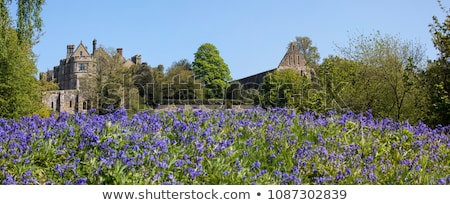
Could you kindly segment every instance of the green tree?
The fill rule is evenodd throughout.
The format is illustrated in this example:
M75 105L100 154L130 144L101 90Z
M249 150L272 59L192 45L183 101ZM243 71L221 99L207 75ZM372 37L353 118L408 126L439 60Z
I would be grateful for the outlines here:
M174 102L176 104L194 104L201 103L201 83L196 81L194 77L194 72L191 65L188 60L182 58L182 60L175 62L168 70L165 77L164 84L164 98L170 102Z
M141 100L141 104L145 104L149 107L155 108L158 104L161 104L162 96L163 92L161 91L162 87L161 86L164 80L164 74L163 72L164 68L161 64L157 67L152 68L151 66L144 64L140 64L142 65L137 65L138 67L135 72L133 77L135 86L139 91L139 95Z
M9 13L9 7L13 1L3 1L0 1L0 117L9 118L16 118L26 115L37 114L44 108L41 99L40 88L37 80L34 76L38 72L34 62L35 56L31 49L33 45L37 41L40 30L41 32L42 21L40 17L41 8L44 3L44 0L21 0L17 1L17 15L16 26L12 26L12 18Z
M136 70L133 66L129 68L124 65L125 59L113 49L108 49L100 48L95 53L97 72L96 76L94 77L95 81L91 81L90 92L89 96L94 97L88 99L96 99L98 112L101 114L110 112L112 108L124 107L132 113L144 108L142 104L140 104L139 93L139 88L136 86L134 77Z
M283 69L281 70L277 70L273 72L268 74L265 78L262 87L262 100L261 104L265 107L284 107L295 108L301 111L308 110L312 103L308 100L311 87L311 82L306 76L302 76L301 73L297 72L292 69Z
M206 93L206 98L223 98L225 90L228 84L228 82L232 80L228 66L224 61L220 55L219 51L214 45L209 43L205 43L199 47L195 55L195 59L193 63L193 70L195 74L195 77L201 80Z
M439 55L437 59L430 63L426 73L426 84L428 89L429 99L430 99L428 117L429 115L428 124L443 124L445 125L450 124L450 13L446 10L441 1L438 0L439 5L446 15L446 19L442 22L435 16L433 16L433 22L430 26L430 31L435 48L439 51Z
M378 32L367 36L362 35L351 38L348 46L339 48L344 57L359 64L355 71L356 78L355 87L356 91L355 94L359 94L360 98L356 98L360 102L354 102L359 104L358 109L365 110L371 109L380 117L390 117L399 120L409 119L415 121L423 116L424 110L420 110L423 105L418 107L416 106L422 103L421 96L423 92L419 77L420 70L423 70L424 64L424 50L420 44L409 41L402 40L396 36L388 35L382 35Z
M296 39L295 43L298 47L300 52L304 57L306 61L306 64L308 67L315 68L319 65L320 57L317 47L313 46L312 44L312 40L308 37L296 37Z
M343 58L336 56L330 56L324 59L321 65L319 66L317 76L318 74L317 82L320 86L320 88L325 94L326 109L341 110L346 110L350 109L356 112L366 111L362 107L365 96L359 94L363 92L361 85L362 80L359 76L358 70L362 65L362 64Z

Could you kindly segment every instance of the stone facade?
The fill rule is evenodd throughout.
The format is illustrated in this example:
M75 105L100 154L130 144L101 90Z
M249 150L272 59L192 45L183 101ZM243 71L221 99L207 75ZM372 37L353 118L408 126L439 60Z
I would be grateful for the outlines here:
M306 61L303 55L301 54L299 49L297 45L293 42L291 42L289 48L279 65L276 69L293 69L299 72L303 75L308 75L309 77L309 73L306 66Z
M93 102L85 96L83 92L87 90L87 81L95 78L98 70L96 60L96 53L105 52L102 48L97 49L97 42L94 38L92 46L93 46L92 53L89 52L87 48L82 42L75 48L73 44L67 45L67 49L66 58L60 60L59 65L55 66L52 70L40 74L41 79L45 77L49 81L54 80L54 82L58 84L60 90L48 91L43 94L43 102L52 110L56 112L67 112L71 114L79 112L84 112L93 107L94 107ZM129 67L135 64L141 64L141 55L135 55L129 61L122 57L123 48L117 48L117 53L123 60L122 62L124 66Z
M47 105L52 111L57 112L67 112L73 114L87 109L86 101L80 97L80 95L79 90L56 90L52 91L48 91L43 94L44 98L43 102L47 104ZM83 110L83 106L84 104L84 108Z

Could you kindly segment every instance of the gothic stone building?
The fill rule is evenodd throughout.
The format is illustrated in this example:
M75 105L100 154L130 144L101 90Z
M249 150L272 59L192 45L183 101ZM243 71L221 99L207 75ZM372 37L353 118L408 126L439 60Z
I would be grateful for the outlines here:
M293 69L299 72L303 75L310 77L312 72L306 65L306 61L304 57L301 53L297 45L293 42L291 42L287 51L277 68L269 70L253 75L240 79L233 81L235 82L239 82L242 86L243 89L260 89L265 77L267 74L276 70L287 69Z
M82 42L75 48L73 44L67 45L67 50L66 57L60 60L59 65L55 66L54 69L40 74L40 77L46 77L48 81L54 80L54 82L58 84L59 90L48 91L43 94L43 101L52 111L74 113L83 112L93 106L93 102L82 94L86 88L84 84L90 79L96 76L97 72L96 56L96 52L106 52L101 48L97 48L97 42L94 38L92 46L93 46L92 53L89 53L88 49ZM122 57L123 48L117 48L117 53L123 60L123 65L129 67L132 65L141 63L141 55L134 55L129 61Z

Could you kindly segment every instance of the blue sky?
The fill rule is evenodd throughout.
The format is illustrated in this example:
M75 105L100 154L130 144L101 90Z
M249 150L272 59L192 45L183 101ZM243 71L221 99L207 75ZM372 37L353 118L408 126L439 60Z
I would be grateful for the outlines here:
M423 44L429 59L435 59L437 53L432 44L428 26L431 22L434 15L443 20L444 15L435 0L379 0L375 1L349 0L225 0L220 1L202 0L183 1L179 0L132 0L122 1L100 0L79 0L73 1L47 0L42 13L44 24L44 34L37 45L33 49L38 56L37 64L39 71L45 71L58 64L60 59L65 57L67 44L78 44L82 41L91 51L93 38L97 38L97 44L109 48L123 48L123 55L128 58L136 54L141 54L143 61L154 67L161 63L167 68L175 61L186 59L192 62L199 46L204 43L213 43L218 49L222 57L229 67L233 80L274 68L278 65L286 51L288 43L298 36L306 36L312 39L322 58L332 54L337 54L336 45L347 45L350 36L357 34L369 34L379 31L383 34L398 35L401 39L416 41ZM443 0L444 5L450 6L450 0Z

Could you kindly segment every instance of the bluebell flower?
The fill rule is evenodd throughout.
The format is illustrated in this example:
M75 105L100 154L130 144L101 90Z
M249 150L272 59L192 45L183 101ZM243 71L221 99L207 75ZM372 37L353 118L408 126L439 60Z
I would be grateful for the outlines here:
M13 176L12 176L8 173L4 173L5 177L5 178L2 183L5 185L16 185L17 183Z
M183 164L184 166L185 161L183 160L176 160L175 163L175 167L177 168L182 166Z
M440 178L437 183L437 184L442 185L446 185L447 183L447 178L445 177L441 178Z
M251 169L256 169L260 167L261 165L261 164L258 160L256 161L251 165Z
M84 178L78 178L75 182L74 184L79 185L86 185L87 183L87 178L83 177Z
M239 160L239 158L235 158L234 165L236 169L236 171L239 171L243 169Z

